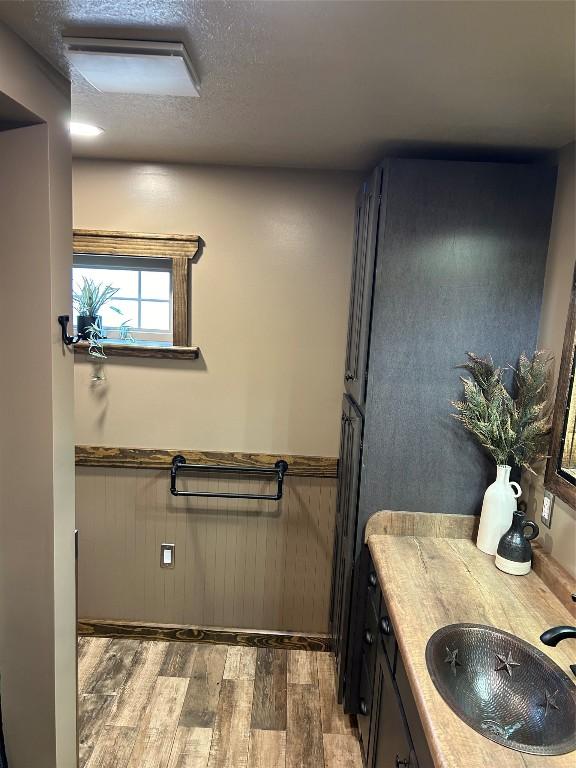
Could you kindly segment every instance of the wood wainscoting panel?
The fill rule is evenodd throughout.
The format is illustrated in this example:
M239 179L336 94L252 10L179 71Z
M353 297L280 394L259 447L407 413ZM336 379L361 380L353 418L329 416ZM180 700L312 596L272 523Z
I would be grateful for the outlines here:
M126 621L250 629L314 634L327 632L337 483L334 478L286 476L283 497L280 502L214 498L174 497L169 494L169 473L165 470L77 467L77 524L79 531L79 616ZM269 484L254 476L234 477L208 474L183 478L183 488L214 491L262 493ZM160 568L160 544L175 543L175 569Z

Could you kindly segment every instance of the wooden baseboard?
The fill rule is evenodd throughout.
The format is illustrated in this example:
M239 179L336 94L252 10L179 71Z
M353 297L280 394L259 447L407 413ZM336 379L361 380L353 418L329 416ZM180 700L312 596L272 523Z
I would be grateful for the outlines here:
M92 619L79 619L78 624L78 635L83 636L118 638L136 638L144 640L155 640L204 643L278 648L286 650L301 650L321 652L330 651L330 639L328 635L318 634L287 633L268 631L254 631L226 628L210 628L187 625L160 624Z

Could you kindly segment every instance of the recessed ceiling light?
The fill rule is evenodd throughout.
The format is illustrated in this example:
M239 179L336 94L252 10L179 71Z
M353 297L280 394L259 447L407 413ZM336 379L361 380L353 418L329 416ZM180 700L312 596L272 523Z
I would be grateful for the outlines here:
M85 123L71 121L69 125L70 135L77 137L95 137L103 133L103 129L97 126Z
M187 52L183 44L178 42L167 42L63 37L67 57L71 63L89 83L102 92L164 96L169 95L176 96L195 97L199 96L199 82Z

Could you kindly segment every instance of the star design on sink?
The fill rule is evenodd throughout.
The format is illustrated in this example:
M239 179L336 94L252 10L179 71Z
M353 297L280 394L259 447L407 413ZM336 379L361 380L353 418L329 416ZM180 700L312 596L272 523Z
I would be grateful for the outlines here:
M457 657L459 652L459 649L450 650L447 646L446 649L446 657L444 660L445 663L449 663L451 667L453 675L456 675L456 666L462 666L460 662Z
M544 717L546 717L551 709L559 710L560 708L556 702L556 698L558 694L559 690L556 690L554 694L550 694L548 690L545 690L545 704L541 705L545 710Z
M520 666L520 663L513 661L511 651L508 651L508 656L506 657L501 654L496 653L497 663L494 671L500 671L505 669L511 678L512 674L512 668L516 666Z

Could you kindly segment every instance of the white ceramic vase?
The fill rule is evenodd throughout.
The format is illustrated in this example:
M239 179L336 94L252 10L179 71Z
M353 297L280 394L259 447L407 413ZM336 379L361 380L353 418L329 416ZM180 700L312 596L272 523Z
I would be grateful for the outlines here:
M484 496L477 539L477 547L482 551L491 555L495 555L501 538L511 526L513 514L517 507L516 499L521 495L522 491L518 483L509 480L511 467L507 465L497 465L497 474L496 479L487 489Z

